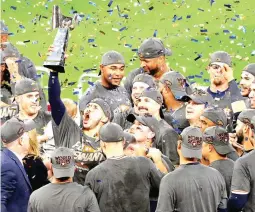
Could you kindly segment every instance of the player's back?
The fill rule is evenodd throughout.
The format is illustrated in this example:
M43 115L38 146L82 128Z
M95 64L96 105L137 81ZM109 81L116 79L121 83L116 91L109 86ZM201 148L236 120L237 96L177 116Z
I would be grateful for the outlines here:
M164 188L165 192L159 195L159 204L158 202L157 212L166 211L170 211L174 208L176 212L195 212L200 211L213 212L217 211L218 206L220 206L222 199L224 203L226 203L227 197L224 179L218 171L212 168L197 163L195 164L190 164L182 165L174 171L166 175L162 180L161 184L160 189Z
M125 157L120 158L112 158L108 159L104 162L90 171L86 178L86 184L89 185L96 194L99 204L101 212L134 211L145 212L149 211L149 194L151 186L158 188L162 175L156 168L154 164L148 159L144 157Z

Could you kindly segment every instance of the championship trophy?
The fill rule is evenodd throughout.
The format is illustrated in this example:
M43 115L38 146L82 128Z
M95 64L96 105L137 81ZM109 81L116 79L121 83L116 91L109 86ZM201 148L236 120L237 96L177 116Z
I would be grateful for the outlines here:
M55 5L53 6L52 21L52 29L54 29L58 28L58 31L55 37L53 44L53 50L44 62L43 66L50 69L55 71L64 73L65 72L64 68L65 60L64 56L67 48L68 42L69 30L73 30L77 22L77 18L78 16L76 13L73 18L65 16L61 14L59 6Z

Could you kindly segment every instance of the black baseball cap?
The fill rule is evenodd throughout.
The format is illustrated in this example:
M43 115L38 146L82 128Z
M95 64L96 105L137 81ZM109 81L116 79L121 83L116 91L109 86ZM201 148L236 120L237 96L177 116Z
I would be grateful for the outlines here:
M163 43L160 39L156 38L152 37L154 38L151 38L144 40L139 49L138 48L138 53L139 57L144 58L150 59L151 58L156 58L164 55L165 56L171 56L172 54L171 50L166 48L165 47Z
M99 139L104 142L119 142L124 141L124 134L123 130L121 126L115 123L107 123L100 128L99 133Z

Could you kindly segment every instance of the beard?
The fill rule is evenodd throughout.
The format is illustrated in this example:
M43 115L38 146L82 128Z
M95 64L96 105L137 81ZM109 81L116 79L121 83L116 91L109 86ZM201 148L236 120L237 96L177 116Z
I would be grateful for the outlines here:
M237 142L238 144L242 144L244 137L242 133L238 133L236 134L237 136Z

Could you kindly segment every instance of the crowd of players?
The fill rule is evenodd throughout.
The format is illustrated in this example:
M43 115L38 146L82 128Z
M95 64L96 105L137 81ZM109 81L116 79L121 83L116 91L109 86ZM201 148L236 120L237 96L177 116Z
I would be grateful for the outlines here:
M50 71L48 83L48 102L37 79L35 66L29 59L24 57L8 40L8 30L1 21L1 143L1 212L58 212L84 211L121 212L133 211L142 212L148 211L165 212L177 211L186 212L239 212L255 212L255 142L254 138L255 114L255 64L249 64L242 70L240 88L234 78L231 56L226 52L218 51L211 54L206 68L210 77L210 86L205 89L195 87L180 73L171 69L167 64L167 56L171 56L171 51L165 47L160 39L150 38L143 41L138 51L141 66L128 74L124 82L125 70L125 60L118 51L108 51L102 57L100 65L100 79L88 88L78 103L70 99L61 98L61 86L58 72Z

